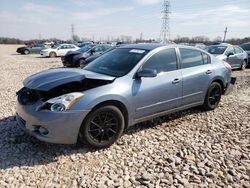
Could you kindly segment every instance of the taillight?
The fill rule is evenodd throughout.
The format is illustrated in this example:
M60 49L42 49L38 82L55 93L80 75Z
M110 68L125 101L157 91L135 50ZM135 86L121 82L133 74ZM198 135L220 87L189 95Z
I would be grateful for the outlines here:
M232 71L232 68L230 64L224 61L224 64L226 68L230 71Z

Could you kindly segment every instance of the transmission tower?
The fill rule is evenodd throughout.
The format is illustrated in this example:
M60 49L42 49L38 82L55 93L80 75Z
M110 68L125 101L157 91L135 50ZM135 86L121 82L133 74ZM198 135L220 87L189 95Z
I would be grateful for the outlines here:
M170 28L169 24L170 16L170 1L166 0L164 0L163 4L162 15L162 24L160 36L160 39L162 43L167 43L169 41L170 35Z

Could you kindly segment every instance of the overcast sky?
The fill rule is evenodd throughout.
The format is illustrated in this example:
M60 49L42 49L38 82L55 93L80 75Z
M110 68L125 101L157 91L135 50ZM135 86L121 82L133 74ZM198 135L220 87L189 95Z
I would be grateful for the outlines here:
M0 37L14 37L24 39L38 38L40 33L43 38L50 38L54 37L64 39L69 39L71 35L71 24L75 25L75 33L81 37L87 37L92 38L93 34L98 41L101 36L104 40L109 36L129 35L135 38L139 38L141 31L143 34L143 38L158 38L160 33L161 23L161 12L163 0L52 0L0 0ZM226 26L228 26L228 38L239 37L250 37L250 0L189 0L171 0L171 5L170 26L171 38L175 38L177 35L190 37L195 36L205 35L213 39L218 36L223 36L223 32Z

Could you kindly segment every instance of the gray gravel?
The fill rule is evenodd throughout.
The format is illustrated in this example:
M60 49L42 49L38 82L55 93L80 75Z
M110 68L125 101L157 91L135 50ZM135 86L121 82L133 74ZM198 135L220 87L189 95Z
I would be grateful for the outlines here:
M38 58L39 55L24 56L15 54L16 46L0 46L0 130L0 187L110 187L179 187L250 187L250 109L250 70L242 71L234 71L234 75L239 77L232 95L224 96L220 105L215 111L205 112L197 108L177 113L140 124L129 129L116 144L105 150L94 151L85 147L56 145L43 143L27 135L19 129L14 120L16 98L14 93L22 87L22 80L30 74L49 68L62 66L59 59Z

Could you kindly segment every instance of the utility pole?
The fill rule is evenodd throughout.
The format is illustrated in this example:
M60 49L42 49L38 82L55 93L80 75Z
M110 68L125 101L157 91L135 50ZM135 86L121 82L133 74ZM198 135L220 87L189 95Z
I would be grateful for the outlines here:
M162 24L160 36L160 39L162 43L167 43L169 41L170 35L170 27L169 23L170 17L170 1L166 0L164 0L163 4L163 8L161 13L163 14L162 19Z
M144 40L143 39L143 33L141 31L140 36L140 41Z
M223 43L224 41L225 43L227 33L228 31L228 27L226 27L224 33Z
M74 24L71 24L71 28L72 40L73 38L75 30L74 25Z

